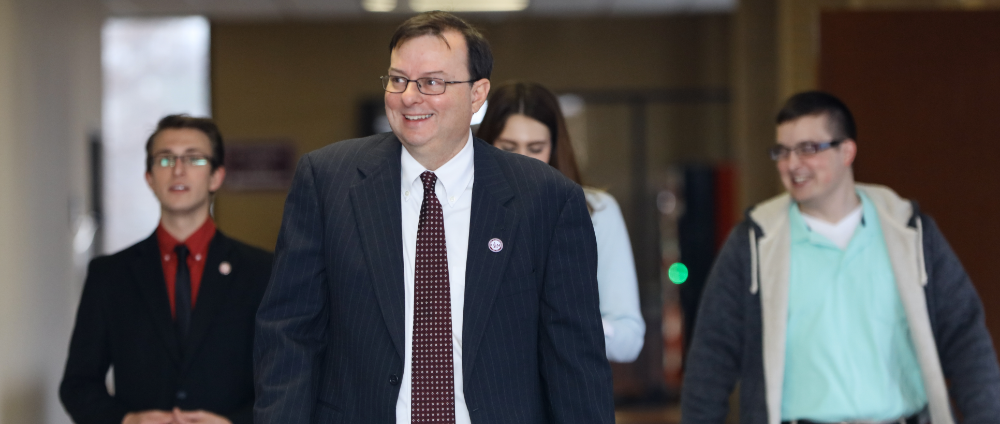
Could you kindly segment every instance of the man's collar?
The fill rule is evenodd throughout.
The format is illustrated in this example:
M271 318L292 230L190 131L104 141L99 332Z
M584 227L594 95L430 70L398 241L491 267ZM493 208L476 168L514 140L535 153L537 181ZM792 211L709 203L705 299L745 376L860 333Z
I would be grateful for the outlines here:
M444 187L446 195L452 203L455 201L450 198L458 199L472 180L474 172L474 158L473 139L471 129L465 146L450 160L433 172ZM404 191L412 186L427 169L412 157L405 147L401 149L401 177Z
M182 244L186 245L192 255L197 254L207 255L208 247L216 232L216 226L212 218L208 217L202 225L184 241L178 241L163 227L162 223L157 227L156 234L160 250L166 255L173 251L175 246Z
M878 220L874 207L865 193L855 190L859 197L859 205L837 223L829 223L801 212L796 202L792 201L789 210L789 222L792 227L791 235L793 243L804 242L810 242L814 244L831 245L831 241L813 229L812 225L821 225L825 224L830 227L836 227L845 225L847 221L860 218L852 238L861 237L867 237L870 232L865 217L870 215L874 220ZM813 219L813 224L810 224L809 219Z

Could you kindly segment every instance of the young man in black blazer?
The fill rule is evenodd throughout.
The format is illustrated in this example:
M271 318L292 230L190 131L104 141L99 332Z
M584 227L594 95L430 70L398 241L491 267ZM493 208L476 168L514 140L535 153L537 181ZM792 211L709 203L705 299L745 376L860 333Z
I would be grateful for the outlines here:
M492 59L486 40L461 19L440 11L414 16L400 27L391 41L389 71L382 79L391 133L335 143L301 158L285 207L272 281L258 314L255 348L256 424L350 423L609 424L614 422L611 375L606 355L598 299L595 235L582 188L542 161L497 149L471 135L470 119L487 98Z
M147 181L162 206L160 225L149 238L113 255L94 259L89 266L60 392L62 403L77 424L125 424L252 423L253 390L252 375L252 348L254 317L270 276L272 254L229 238L217 230L210 214L211 198L225 178L222 137L212 120L172 114L162 119L147 142ZM113 367L115 394L108 394L104 380L109 367Z

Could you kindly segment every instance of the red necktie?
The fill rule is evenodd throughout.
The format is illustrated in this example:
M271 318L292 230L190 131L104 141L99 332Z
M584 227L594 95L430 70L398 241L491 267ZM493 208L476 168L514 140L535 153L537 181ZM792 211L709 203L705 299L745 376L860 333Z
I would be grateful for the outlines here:
M424 192L420 215L416 245L415 268L414 322L412 352L412 394L411 423L455 423L455 416L453 352L449 277L444 225L441 205L435 193L436 175L428 170L420 174Z

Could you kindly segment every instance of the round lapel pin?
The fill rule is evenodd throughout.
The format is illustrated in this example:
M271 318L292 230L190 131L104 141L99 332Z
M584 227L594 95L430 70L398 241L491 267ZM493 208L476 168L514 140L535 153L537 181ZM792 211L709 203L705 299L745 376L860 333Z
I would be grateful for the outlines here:
M503 243L500 239L496 238L494 238L489 241L488 246L491 251L495 253L500 252L503 248Z
M222 261L219 266L219 270L220 274L224 275L228 275L232 272L232 267L230 263L226 261Z

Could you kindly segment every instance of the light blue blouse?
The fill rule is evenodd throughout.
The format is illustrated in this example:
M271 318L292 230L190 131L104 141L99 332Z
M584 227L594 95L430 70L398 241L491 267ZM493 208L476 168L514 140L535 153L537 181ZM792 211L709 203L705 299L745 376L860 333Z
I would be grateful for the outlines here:
M607 358L615 362L630 362L635 360L643 346L645 329L645 324L640 312L638 285L633 255L627 230L619 205L611 195L605 192L586 187L585 192L587 202L594 209L591 216L595 230L598 254L598 265L597 274L600 302L600 310L605 331L605 339Z

